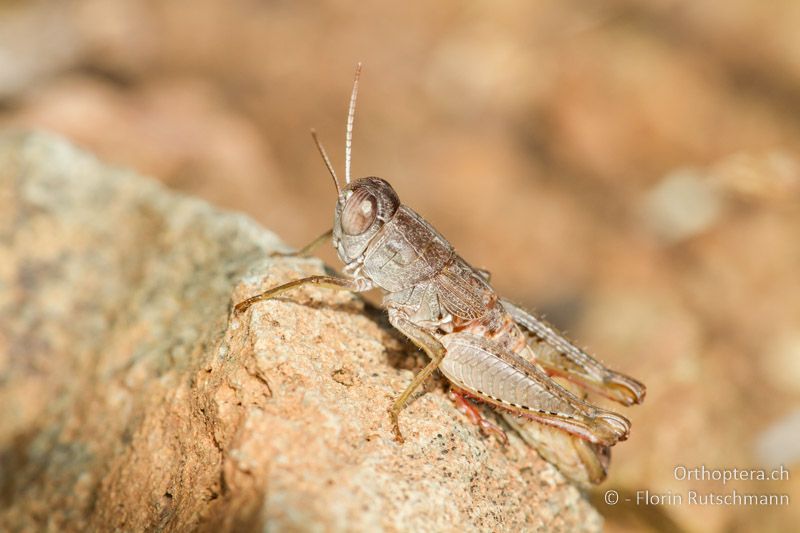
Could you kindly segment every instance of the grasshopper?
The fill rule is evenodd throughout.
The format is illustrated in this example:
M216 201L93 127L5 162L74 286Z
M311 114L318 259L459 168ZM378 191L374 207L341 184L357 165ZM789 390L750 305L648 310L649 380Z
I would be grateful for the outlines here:
M392 430L399 444L404 441L397 418L411 396L437 368L449 380L455 404L484 430L506 440L503 430L483 418L465 397L473 398L498 408L513 427L521 429L524 438L568 476L581 483L598 483L605 478L611 446L629 436L630 422L620 414L591 405L552 378L559 377L625 405L639 404L645 397L645 386L639 381L609 369L567 340L554 327L500 296L492 289L488 272L470 266L432 225L401 201L392 186L384 179L371 176L351 181L350 170L353 126L361 65L358 65L350 99L345 136L345 182L342 186L327 154L313 129L311 133L337 190L334 227L299 252L304 254L331 237L347 277L313 276L291 281L237 303L234 313L242 313L257 302L272 298L305 284L357 292L378 288L383 291L389 322L429 356L429 361L388 409ZM538 423L525 429L523 418Z

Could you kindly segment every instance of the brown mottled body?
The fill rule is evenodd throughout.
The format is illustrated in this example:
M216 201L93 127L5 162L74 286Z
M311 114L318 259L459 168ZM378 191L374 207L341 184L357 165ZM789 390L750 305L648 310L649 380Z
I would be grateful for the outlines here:
M417 213L402 204L392 186L383 179L372 177L351 181L349 176L350 146L358 77L357 73L348 118L345 185L342 189L324 150L319 147L336 185L338 196L331 238L349 278L317 276L287 283L237 304L236 311L241 313L258 300L268 299L304 283L357 291L378 288L385 292L384 301L391 324L426 352L431 360L390 407L392 426L398 441L403 442L397 418L409 397L437 367L454 386L461 401L463 393L550 428L529 431L523 436L572 478L582 482L598 482L605 477L609 447L628 436L630 424L623 416L591 405L550 378L557 375L627 405L643 401L645 390L640 382L610 370L570 343L549 325L495 294L486 272L473 267L457 254L451 244ZM465 410L473 419L477 411ZM492 429L490 422L481 427Z

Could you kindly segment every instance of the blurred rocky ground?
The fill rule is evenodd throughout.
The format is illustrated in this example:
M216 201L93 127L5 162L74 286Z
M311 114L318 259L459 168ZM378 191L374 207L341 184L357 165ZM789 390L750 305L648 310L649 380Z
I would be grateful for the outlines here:
M675 465L739 468L783 463L791 470L800 466L796 434L800 433L800 243L800 6L797 2L618 0L594 4L572 0L374 5L341 1L312 4L196 0L187 2L73 0L67 1L0 1L0 126L41 127L59 132L108 160L159 177L169 186L245 212L299 246L331 225L333 192L307 132L315 126L341 169L345 110L355 61L365 62L354 142L354 172L390 178L404 200L434 223L471 262L493 271L493 283L503 292L542 312L610 364L644 381L649 389L646 404L628 412L634 423L632 439L615 449L610 481L597 493L609 529L736 531L772 529L800 521L797 507L603 505L602 490L669 492L733 490L800 495L800 482L690 483L673 478ZM329 250L321 256L335 266Z
M0 531L341 531L450 530L455 523L468 530L519 530L600 531L602 519L580 492L514 434L508 446L485 437L456 410L442 386L434 386L405 409L401 421L409 442L396 444L387 408L424 363L422 354L396 336L383 315L356 296L324 289L299 290L293 299L261 303L242 315L229 315L232 305L270 285L325 271L320 259L269 257L285 247L274 235L240 214L223 212L128 171L108 167L59 138L42 134L0 134L0 377Z

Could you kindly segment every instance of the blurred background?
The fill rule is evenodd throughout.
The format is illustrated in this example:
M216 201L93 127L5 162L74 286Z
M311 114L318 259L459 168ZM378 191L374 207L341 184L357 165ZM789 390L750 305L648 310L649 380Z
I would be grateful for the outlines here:
M800 152L800 2L617 0L595 3L568 0L401 3L176 0L168 2L138 0L0 1L0 127L42 128L60 133L105 160L156 177L172 188L248 214L298 248L331 226L335 194L308 130L317 128L341 174L346 108L356 61L365 62L354 139L354 176L376 175L389 179L405 202L431 221L472 264L492 270L494 285L505 295L541 312L609 364L647 383L646 404L623 411L634 421L631 440L615 447L610 479L592 497L611 531L783 531L799 523L800 471ZM784 464L791 474L789 481L688 481L675 478L675 466L740 469ZM684 498L689 490L790 495L790 506L689 505ZM684 495L681 505L636 505L635 493ZM605 489L619 490L622 500L612 507L602 501ZM329 246L321 255L330 265L339 265Z

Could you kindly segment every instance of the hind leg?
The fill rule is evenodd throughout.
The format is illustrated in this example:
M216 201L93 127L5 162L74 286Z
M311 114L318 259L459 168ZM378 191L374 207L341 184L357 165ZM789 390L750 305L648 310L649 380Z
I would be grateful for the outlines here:
M503 298L502 305L518 325L529 334L528 344L536 355L536 361L549 375L562 377L586 389L594 391L624 405L640 404L644 399L647 388L637 380L608 368L569 341L551 325Z
M485 435L493 435L504 445L508 445L508 438L504 430L499 426L483 417L479 409L467 399L465 392L452 385L449 394L455 405L458 410L467 416L472 423L478 426Z
M503 414L506 422L515 429L525 442L537 450L540 456L558 468L561 473L571 480L586 488L601 482L606 478L610 460L611 451L609 447L590 443L585 440L560 430L509 414Z
M440 370L450 382L480 400L516 414L568 432L592 443L609 446L627 438L631 423L621 415L592 405L582 400L551 379L544 370L527 359L509 351L499 344L468 333L452 333L442 337L442 342L446 348L447 356L441 363Z

